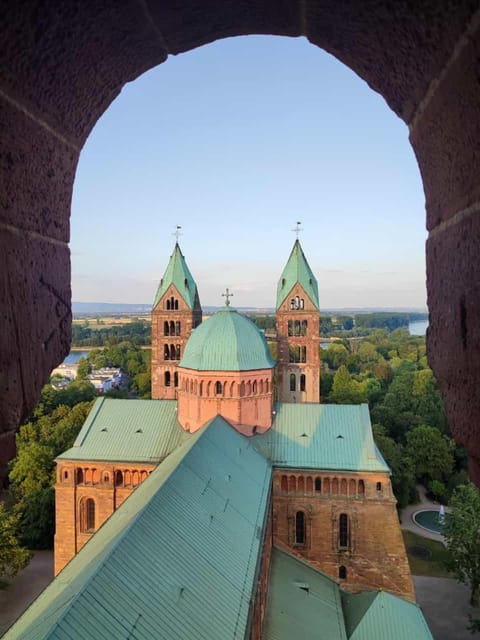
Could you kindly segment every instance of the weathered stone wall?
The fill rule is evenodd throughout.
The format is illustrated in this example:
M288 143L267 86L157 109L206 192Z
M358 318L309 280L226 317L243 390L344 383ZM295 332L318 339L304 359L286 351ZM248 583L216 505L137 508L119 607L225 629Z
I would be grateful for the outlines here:
M57 466L57 481L55 487L56 523L54 550L54 572L56 576L82 547L140 483L144 481L155 467L151 465L131 465L119 463L79 462L61 461ZM95 525L92 531L84 532L81 521L81 501L90 498L95 501Z
M340 566L345 568L346 578L342 580L342 587L353 592L383 589L414 601L415 594L396 509L396 503L387 474L337 473L311 473L289 470L275 470L273 482L273 527L274 543L305 559L338 581ZM297 540L296 515L299 511L305 514L305 539L301 542ZM340 514L348 516L347 544L340 544ZM321 483L321 489L316 483L319 479Z
M2 324L0 334L0 450L3 463L13 452L15 428L30 412L49 373L68 352L70 337L69 219L71 195L78 154L94 124L127 82L173 55L223 37L255 33L304 36L345 63L385 98L391 109L408 124L425 189L429 235L427 246L427 276L430 325L428 344L430 361L439 379L454 436L469 448L472 476L480 483L480 378L479 333L480 279L478 214L480 193L478 163L480 143L479 24L478 2L471 0L418 0L393 0L341 3L336 0L300 0L288 2L273 0L213 0L209 2L160 0L90 3L39 3L27 0L21 3L3 1L0 40L0 128L3 142L0 163L1 205L0 300Z

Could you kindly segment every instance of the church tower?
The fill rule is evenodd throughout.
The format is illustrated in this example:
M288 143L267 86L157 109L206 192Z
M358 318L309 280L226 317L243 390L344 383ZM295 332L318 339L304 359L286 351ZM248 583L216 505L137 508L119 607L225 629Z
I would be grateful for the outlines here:
M312 272L297 238L277 286L276 320L277 328L277 371L278 399L282 402L311 402L318 403L320 399L320 359L319 354L320 318L317 280Z
M181 251L177 240L174 249L163 277L160 282L153 305L152 312L152 399L173 399L177 398L178 382L178 374L177 367L180 360L183 356L185 345L193 329L202 323L202 312L196 284L192 276Z

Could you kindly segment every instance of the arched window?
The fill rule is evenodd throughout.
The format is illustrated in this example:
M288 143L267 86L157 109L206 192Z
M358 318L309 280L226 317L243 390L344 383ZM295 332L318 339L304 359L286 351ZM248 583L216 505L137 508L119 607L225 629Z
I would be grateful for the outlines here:
M251 381L247 381L246 390L247 397L251 395Z
M341 580L346 580L347 576L347 571L345 566L341 565L339 568L339 573L338 573L340 581Z
M81 532L87 533L91 533L95 531L95 501L91 498L86 498L81 501L80 506L80 528Z
M175 306L175 301L173 297L173 295L170 300L170 309L173 310L174 310Z
M281 478L281 491L283 492L287 492L288 490L288 480L286 475L282 475Z
M169 371L166 371L164 374L164 383L165 387L169 387L171 384L171 375Z
M165 321L164 324L164 334L165 336L169 336L169 325L168 321Z
M306 336L307 334L307 320L303 320L302 322L301 333L302 336Z
M203 395L203 381L201 381L199 385L199 396L202 397Z
M376 488L377 492L381 492L382 490L382 484L381 482L377 482L376 484Z
M132 474L132 482L133 486L137 486L139 483L139 475L138 471L133 471Z
M305 374L301 374L300 377L300 391L304 392L306 389L306 378Z
M295 300L293 299L291 299L290 304L290 310L294 310L295 308Z
M296 492L296 477L293 475L292 474L289 478L289 492L294 493Z
M355 480L351 479L349 482L349 495L351 496L355 496L356 494L356 484Z
M300 346L296 346L295 349L295 361L296 363L300 362ZM303 350L306 347L302 347Z
M295 544L305 544L306 537L305 524L305 515L303 511L297 511L295 518Z
M68 480L69 474L67 470L64 470L63 474L63 478L64 480Z
M300 336L300 331L301 325L299 320L295 320L295 336Z
M169 310L170 310L171 306L170 300L168 299L167 298L166 305L166 309Z
M178 373L179 372L174 372L174 387L178 387L179 382Z
M293 336L293 322L294 321L290 320L288 322L288 335L289 337Z
M306 353L307 351L306 346L302 346L301 351L301 362L304 363L306 362Z
M259 385L259 393L262 394L263 394L263 380L260 380Z
M316 479L315 477L315 491L317 492L321 492L322 487L322 483L321 478L317 477Z
M245 383L243 380L240 385L240 395L241 397L245 396Z
M181 325L180 321L176 321L175 326L175 334L176 336L180 336L181 334Z
M169 347L168 345L164 345L164 360L169 360L170 358L170 352Z
M115 473L115 486L122 486L123 484L123 475L122 471L118 470Z
M170 359L173 360L175 359L175 347L172 343L169 348L169 351Z
M173 336L175 335L175 325L174 321L170 321L169 332L170 330L170 335Z
M178 343L175 348L175 358L178 360L180 360L181 354L181 347Z
M255 381L257 380L253 381L252 390L252 392L255 396L257 393L257 381Z
M211 381L208 381L206 389L206 393L207 397L210 397L211 393Z
M215 394L218 395L222 395L222 385L220 381L217 381L215 384Z
M296 375L293 373L291 373L290 376L290 391L296 391Z
M178 300L176 299L174 303L174 309L177 310L178 310L179 306Z
M265 393L268 393L269 391L269 383L268 378L265 382Z
M311 477L307 477L306 482L306 489L307 493L312 493L313 489L313 484L312 479Z
M347 483L346 479L342 479L340 483L340 494L343 495L347 495Z
M302 476L301 475L298 479L298 491L299 493L303 493L305 492L304 477Z
M348 548L349 530L349 525L348 514L342 513L339 517L339 537L338 541L339 543L339 548L344 549Z
M358 485L358 494L360 495L364 495L365 491L365 485L363 480L359 480Z
M295 309L299 309L300 307L300 299L298 295L297 295L294 300L294 307Z
M304 309L304 299L300 299L299 306L300 309Z
M233 381L230 386L230 397L234 397L235 391L235 384Z

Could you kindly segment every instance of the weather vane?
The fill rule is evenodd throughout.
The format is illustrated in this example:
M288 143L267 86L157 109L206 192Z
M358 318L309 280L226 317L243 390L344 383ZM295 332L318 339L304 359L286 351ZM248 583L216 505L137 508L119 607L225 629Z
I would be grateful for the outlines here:
M181 228L183 228L179 225L176 225L174 233L171 235L174 235L176 238L177 245L180 236L183 235L180 231Z
M300 227L301 223L301 221L297 221L296 224L296 226L292 231L296 233L297 241L299 237L299 235L302 230Z
M230 306L230 297L233 297L234 294L229 291L228 286L225 293L222 293L222 297L225 297L225 304L227 307Z

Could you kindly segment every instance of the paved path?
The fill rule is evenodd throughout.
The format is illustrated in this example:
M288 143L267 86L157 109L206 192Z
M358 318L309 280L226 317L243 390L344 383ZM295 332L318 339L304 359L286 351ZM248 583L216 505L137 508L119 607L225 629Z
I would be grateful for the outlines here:
M28 566L16 576L9 586L4 589L0 590L0 636L4 634L13 623L39 594L53 579L53 551L36 551Z
M407 530L411 531L423 537L444 543L444 537L440 534L432 532L416 524L412 517L416 512L424 510L432 510L439 511L440 507L439 503L435 503L429 500L426 496L424 487L420 485L416 487L420 498L420 502L414 505L409 505L400 511L400 516L401 528ZM445 510L448 511L448 506Z

